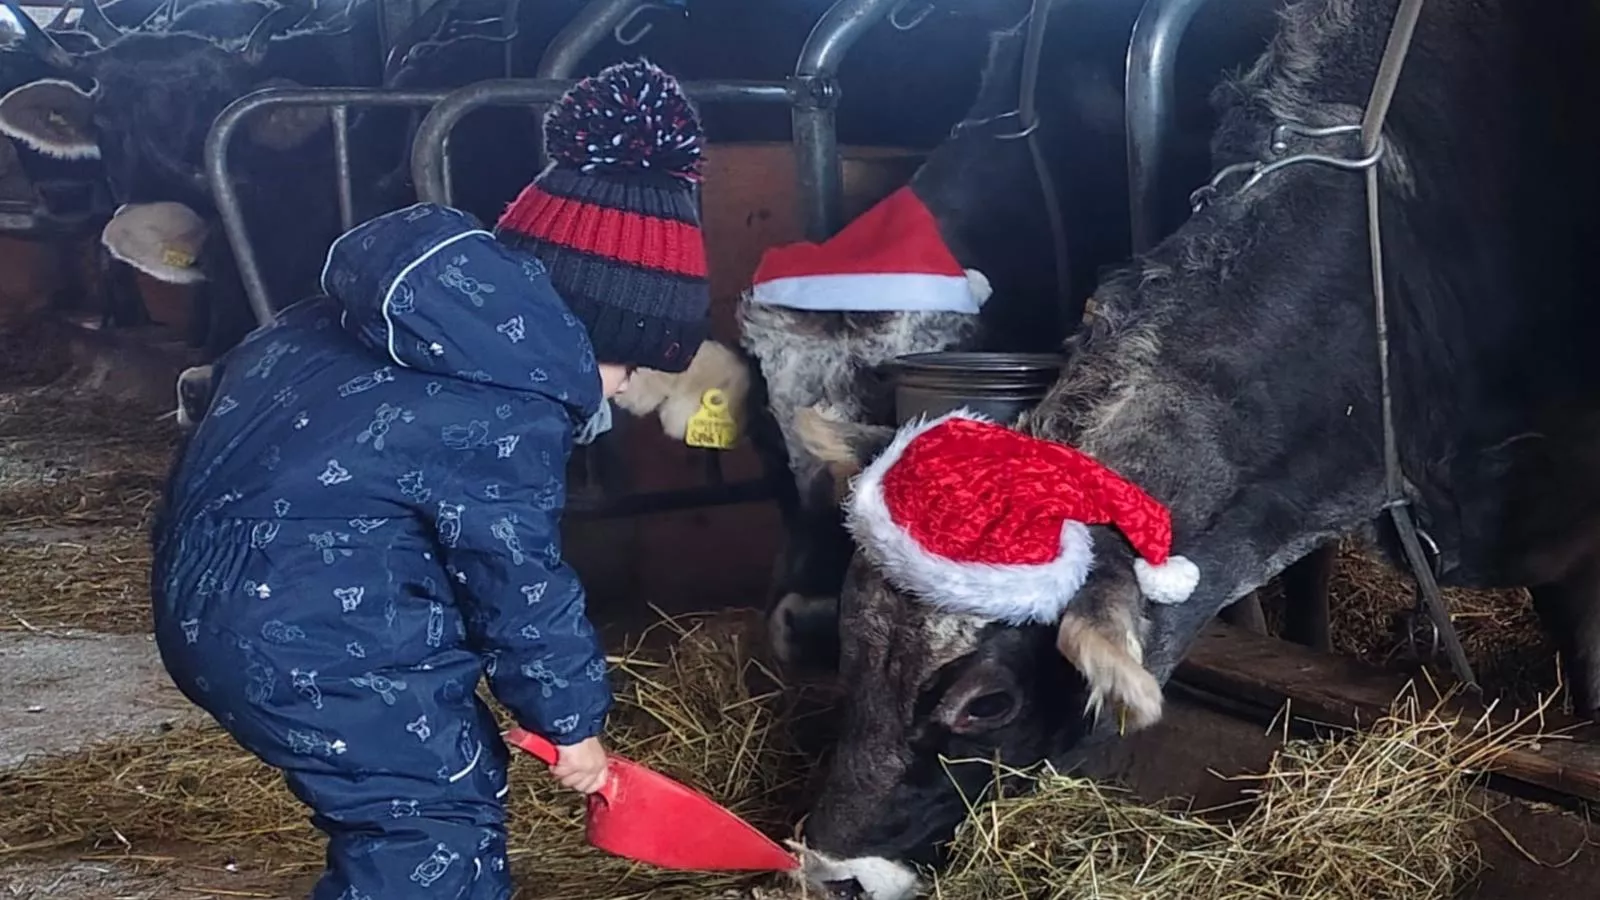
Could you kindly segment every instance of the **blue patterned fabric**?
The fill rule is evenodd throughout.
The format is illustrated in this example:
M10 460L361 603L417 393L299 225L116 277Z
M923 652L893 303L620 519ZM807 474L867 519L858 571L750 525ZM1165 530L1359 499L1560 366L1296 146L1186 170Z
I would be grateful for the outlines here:
M366 222L334 243L322 278L326 295L293 305L224 358L214 372L214 398L172 475L152 573L156 635L164 661L179 687L250 750L280 769L330 837L329 868L315 900L508 897L502 805L507 754L491 715L473 693L481 675L522 726L568 745L601 732L611 701L603 653L585 613L583 587L562 560L558 527L574 430L593 418L602 403L600 376L584 329L555 293L538 260L500 245L469 216L440 206L419 205Z

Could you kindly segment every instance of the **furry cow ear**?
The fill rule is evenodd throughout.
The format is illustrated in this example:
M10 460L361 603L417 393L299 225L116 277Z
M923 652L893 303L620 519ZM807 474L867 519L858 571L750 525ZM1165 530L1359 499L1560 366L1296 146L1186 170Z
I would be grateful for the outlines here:
M735 421L739 436L746 433L747 408L751 377L748 365L737 353L719 342L708 340L702 343L687 369L679 373L666 373L646 368L636 369L627 389L613 398L613 403L625 411L640 417L656 413L666 436L675 441L684 441L691 418L700 411L706 393L712 389L720 390L726 402L727 413Z
M331 120L328 108L320 106L279 106L251 115L245 122L245 130L253 143L271 150L285 152L301 147L328 126ZM274 78L257 85L257 89L280 87L289 88L301 87L296 82L283 78Z
M100 154L93 123L94 98L73 82L59 79L41 79L15 88L0 98L0 133L39 153L56 159L75 160L98 159Z
M1122 729L1131 733L1154 724L1162 717L1163 701L1161 686L1143 666L1141 630L1144 600L1131 567L1121 560L1097 567L1064 614L1058 626L1057 645L1059 652L1081 672L1090 690L1085 712L1098 717L1109 701Z
M826 465L835 482L836 497L841 499L849 481L883 451L894 439L896 428L844 422L831 417L821 406L798 409L793 424L795 434L804 450Z

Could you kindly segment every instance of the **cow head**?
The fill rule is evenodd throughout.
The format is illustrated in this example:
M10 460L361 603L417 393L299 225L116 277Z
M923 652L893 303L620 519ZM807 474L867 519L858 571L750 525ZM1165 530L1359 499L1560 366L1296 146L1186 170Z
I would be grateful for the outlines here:
M1061 309L1053 239L1028 141L1015 139L1028 26L1027 19L992 34L978 94L962 123L935 149L911 179L910 189L930 211L950 252L971 272L974 294L987 299L980 316L911 312L839 314L746 303L742 313L744 345L758 361L798 490L799 509L786 524L787 541L769 624L779 658L828 666L837 652L837 592L853 549L840 523L836 498L844 486L829 466L812 456L797 431L797 412L820 405L834 421L881 427L894 421L892 389L885 366L901 355L952 350L1055 351L1074 312ZM1106 49L1126 43L1126 29L1138 9L1053 16L1038 75L1040 117L1035 136L1069 222L1071 283L1086 281L1098 267L1125 254L1127 203L1116 166L1123 153L1119 88L1122 57ZM1005 13L986 5L983 15L998 18Z
M774 651L784 662L829 667L836 652L838 590L853 549L842 525L838 503L846 484L842 469L817 456L800 432L818 407L833 421L867 426L892 424L894 397L886 366L902 355L972 347L979 333L979 317L961 313L931 312L821 313L747 302L740 307L743 344L759 364L766 389L768 409L777 424L798 495L798 505L786 527L786 544L778 575L779 595L769 618ZM987 282L979 272L970 271L969 278L974 295L984 301L990 296Z
M261 67L273 37L302 13L286 7L262 18L246 39L233 49L200 35L184 33L127 33L102 50L74 56L35 26L26 34L26 48L59 74L15 88L0 105L0 132L44 153L59 157L102 157L115 199L128 204L172 199L201 209L210 206L210 192L202 168L203 149L212 121L230 102L251 91L275 83ZM263 115L246 129L254 145L275 150L293 149L304 144L326 124L327 114L284 110Z
M1080 743L1098 728L1137 731L1161 718L1161 689L1141 664L1144 602L1131 553L1110 529L1094 528L1096 566L1058 623L1012 626L939 609L899 591L862 555L850 564L839 602L840 677L851 689L845 702L846 735L806 827L808 877L819 883L854 878L874 899L897 900L916 882L905 862L935 863L934 852L995 776L994 762L1020 769ZM796 432L835 479L852 479L895 438L893 428L831 423L815 413L806 413Z

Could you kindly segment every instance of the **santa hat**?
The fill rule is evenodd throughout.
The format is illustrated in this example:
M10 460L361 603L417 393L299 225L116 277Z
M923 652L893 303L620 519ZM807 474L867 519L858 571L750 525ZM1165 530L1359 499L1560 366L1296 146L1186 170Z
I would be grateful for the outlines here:
M979 271L963 269L946 245L933 216L908 185L887 196L824 243L801 242L770 248L764 253L753 276L751 302L814 311L851 312L950 312L976 314L992 292L988 280Z
M1183 557L1170 555L1171 519L1169 511L1133 484L1073 447L1025 435L962 409L941 417L904 426L885 451L857 477L847 512L847 524L860 547L894 586L944 610L1014 624L1055 623L1086 579L1092 564L1091 524L1117 526L1139 555L1134 566L1140 588L1149 601L1168 604L1185 601L1198 584L1199 568Z

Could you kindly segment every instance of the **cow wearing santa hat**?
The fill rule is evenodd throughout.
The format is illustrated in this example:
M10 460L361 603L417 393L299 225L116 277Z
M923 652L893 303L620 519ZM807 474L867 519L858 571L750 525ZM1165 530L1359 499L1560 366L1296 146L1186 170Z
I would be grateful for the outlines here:
M827 241L773 246L763 256L739 311L743 346L759 365L769 410L782 437L782 446L768 449L787 458L797 492L785 506L788 543L775 606L769 614L773 646L781 660L827 663L834 644L838 589L853 548L841 525L838 503L846 484L823 459L808 449L801 412L820 407L835 422L885 427L894 421L892 390L881 369L905 354L977 349L982 331L979 314L993 291L983 273L962 267L943 237L934 215L909 185L891 193Z
M1172 552L1172 519L1167 509L1135 484L1075 448L999 425L964 409L930 420L917 421L900 428L852 480L844 520L864 559L891 590L941 616L1006 626L1045 626L1057 629L1056 647L1082 674L1088 685L1087 712L1098 716L1108 704L1115 708L1124 730L1139 730L1159 720L1162 708L1161 687L1142 664L1141 621L1145 603L1182 604L1199 584L1199 569L1189 560ZM1103 591L1080 597L1095 560L1095 531L1132 551L1131 571L1137 591ZM842 450L862 460L859 449L821 443L814 448L837 465L845 465ZM840 434L807 414L808 435Z

